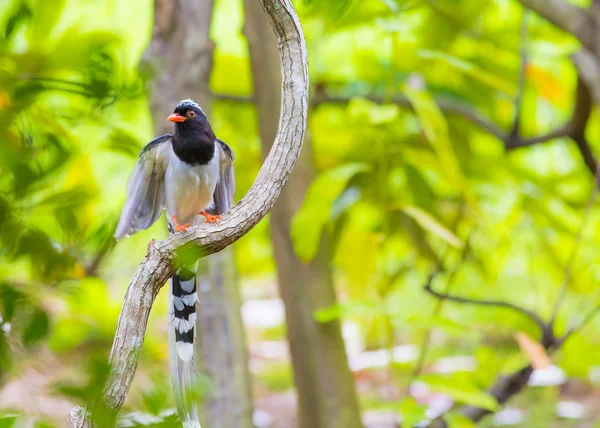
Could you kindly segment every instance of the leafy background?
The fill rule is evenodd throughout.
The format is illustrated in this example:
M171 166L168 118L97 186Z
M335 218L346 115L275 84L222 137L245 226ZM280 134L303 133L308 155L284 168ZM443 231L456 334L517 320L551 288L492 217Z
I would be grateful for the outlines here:
M309 119L318 174L291 226L296 255L307 261L314 258L323 229L331 236L338 305L315 312L316 320L341 319L365 418L420 420L433 398L497 410L497 404L485 391L499 374L511 372L536 359L514 337L519 331L536 340L541 332L528 318L508 309L438 301L422 289L430 272L438 272L432 287L476 299L502 300L531 309L547 321L561 300L555 326L560 335L598 305L600 211L593 195L593 180L573 143L567 138L508 152L502 142L461 115L448 113L441 102L471 106L508 134L514 120L516 96L522 92L521 134L528 136L544 134L570 118L577 76L569 55L579 48L574 40L532 13L527 16L527 38L520 37L524 11L515 0L371 0L330 2L295 2L305 29L315 102ZM101 385L124 291L151 238L166 236L164 221L115 246L111 237L124 197L124 185L139 148L153 137L147 94L153 73L143 55L151 37L153 9L150 1L1 0L0 5L0 203L0 402L2 426L63 426L67 412ZM234 246L245 299L243 310L249 341L258 426L282 426L294 416L293 385L267 222L262 223ZM598 320L592 319L552 356L552 368L539 371L539 382L510 403L518 426L591 426L598 414L600 372ZM163 291L153 309L138 372L124 412L132 424L174 418L167 376L166 295ZM252 94L248 47L241 31L244 17L241 1L217 0L211 35L216 47L210 88L216 93L241 98ZM238 199L248 190L260 165L260 146L254 105L216 99L210 120L219 137L228 142L237 154ZM596 153L600 122L594 109L585 134ZM523 46L528 54L524 89L518 85ZM486 420L481 426L506 423L510 415ZM451 426L472 426L451 413Z

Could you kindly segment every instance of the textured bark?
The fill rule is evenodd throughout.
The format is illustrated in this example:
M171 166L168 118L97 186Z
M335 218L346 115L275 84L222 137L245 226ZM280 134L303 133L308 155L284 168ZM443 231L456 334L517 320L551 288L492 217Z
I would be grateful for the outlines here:
M229 426L243 428L253 427L252 414L251 380L247 368L248 359L244 329L240 309L241 305L233 251L228 249L219 254L209 257L199 265L198 278L200 304L197 309L197 333L196 341L198 370L210 378L212 386L211 395L204 398L201 416L209 427ZM213 98L209 86L214 46L209 37L214 1L156 0L155 25L152 42L148 50L149 59L157 58L161 61L156 64L158 73L151 103L154 119L158 134L172 132L172 125L166 119L178 101L189 98L197 100L209 118ZM171 16L184 17L175 24Z
M149 244L147 253L133 277L124 300L110 357L111 372L101 396L94 399L100 406L115 415L119 412L129 390L138 362L151 306L159 290L173 273L179 263L177 255L183 248L197 251L199 255L206 256L222 250L245 234L269 212L287 181L300 153L305 130L308 102L308 77L306 48L301 25L289 0L260 0L269 17L269 21L276 33L281 63L280 67L283 79L280 125L274 144L253 185L244 198L224 216L218 225L205 224L171 236L163 241L154 241ZM71 427L85 427L92 426L91 416L78 406L68 415Z
M175 105L184 98L191 98L197 100L208 115L210 111L211 93L209 85L209 78L212 68L214 44L209 37L214 0L191 1L185 0L155 0L155 23L151 43L144 58L152 64L158 74L151 92L151 106L157 130L160 134L172 132L172 124L165 119L172 113Z
M594 16L594 8L591 10L581 8L574 5L565 0L519 0L523 6L533 11L553 24L574 36L588 49L600 58L600 43L597 42L598 34L596 27L596 19Z
M318 254L311 263L304 263L296 257L290 237L290 226L292 218L300 206L308 188L315 176L310 140L307 136L299 161L270 216L270 225L281 296L285 304L288 337L299 406L300 427L307 428L361 427L361 422L352 373L349 368L339 321L317 324L312 315L318 309L328 307L336 303L336 299L330 267L331 256L326 237L322 237ZM244 29L249 45L254 86L254 98L257 106L261 139L263 143L263 156L267 155L277 129L277 112L279 108L279 76L274 38L255 0L244 0L246 19Z
M599 104L600 102L600 60L596 57L583 49L571 55L571 57L579 72L579 77L584 80L586 84L590 89L594 103Z

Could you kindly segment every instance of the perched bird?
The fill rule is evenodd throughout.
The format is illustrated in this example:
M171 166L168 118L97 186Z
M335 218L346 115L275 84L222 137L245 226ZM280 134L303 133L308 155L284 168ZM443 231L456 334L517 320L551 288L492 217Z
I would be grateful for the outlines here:
M191 100L183 100L176 107L173 114L167 119L174 123L174 133L161 136L152 141L143 148L129 178L126 201L114 236L119 239L151 226L160 216L164 208L167 212L169 233L177 233L202 222L202 217L208 222L218 222L220 215L230 209L233 204L235 184L233 167L234 155L230 147L216 137L206 116L198 104ZM171 368L175 396L183 427L199 427L197 408L185 398L195 378L194 345L197 295L196 284L196 266L181 267L172 277L169 296L170 318L169 336Z

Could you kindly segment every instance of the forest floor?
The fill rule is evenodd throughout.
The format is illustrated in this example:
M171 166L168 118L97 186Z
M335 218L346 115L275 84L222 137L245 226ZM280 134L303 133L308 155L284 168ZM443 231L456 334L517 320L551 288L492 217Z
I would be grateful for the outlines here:
M255 423L258 428L293 428L297 427L296 402L287 343L284 338L284 308L273 287L265 293L248 293L242 312L247 331L250 357L249 366L252 373L255 411ZM559 386L538 386L530 388L511 402L508 409L482 423L482 427L505 426L534 428L599 427L593 423L600 420L600 391L585 380L566 380ZM29 426L33 427L36 420L51 420L58 426L66 426L66 416L76 403L56 393L55 385L62 380L80 376L74 367L81 366L71 361L66 361L47 349L43 349L33 354L23 352L24 358L17 363L21 368L19 378L11 378L0 391L0 409L13 409L31 416ZM397 428L400 422L396 412L392 411L407 390L405 385L410 383L410 375L403 376L389 369L390 350L365 350L356 326L345 324L344 329L350 364L353 369L363 409L363 423L368 428ZM458 355L453 357L437 358L431 366L425 367L425 371L443 373L474 370L476 366L475 359L467 355ZM413 386L410 394L437 411L443 411L453 404L448 397ZM402 366L407 374L418 355L418 347L406 344L393 349L395 365ZM145 388L151 376L142 363L132 391ZM138 402L131 403L128 399L129 407L137 407Z

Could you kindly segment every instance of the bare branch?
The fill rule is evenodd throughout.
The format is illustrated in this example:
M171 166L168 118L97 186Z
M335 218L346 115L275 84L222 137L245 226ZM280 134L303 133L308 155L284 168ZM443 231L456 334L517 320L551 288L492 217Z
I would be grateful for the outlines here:
M462 263L464 263L471 252L471 237L474 231L470 231L468 238L465 240L465 244L460 254L460 259L454 268L451 270L447 279L444 292L449 293L454 282L454 279ZM432 329L430 328L425 332L418 359L411 376L414 379L421 374L427 354L429 350ZM434 271L430 274L424 287L430 286L435 278L444 271L444 267L442 261L445 255L448 251L450 247L446 247ZM439 299L434 309L432 315L433 319L441 313L445 299ZM453 231L457 228L459 223L463 216L464 208L464 204L461 204L461 208L454 222ZM409 387L412 382L409 382Z
M116 415L122 406L136 370L150 310L158 291L171 275L179 262L177 255L184 249L194 249L201 257L220 251L241 237L253 227L269 212L287 181L289 175L299 156L306 125L308 102L308 79L306 46L302 29L296 13L289 0L260 0L278 39L282 74L282 104L279 129L274 144L259 173L254 184L247 194L230 212L226 213L219 225L205 224L171 236L163 241L150 243L147 253L132 279L124 300L110 357L111 373L102 395L96 399L101 407ZM71 427L91 427L90 416L80 408L76 408L69 414Z
M503 142L505 146L508 150L531 146L547 142L557 138L570 137L570 130L567 125L561 127L548 133L533 137L525 138L519 135L512 135L503 130L497 125L477 111L474 107L466 103L456 100L443 97L436 97L436 102L439 108L445 113L456 114L463 117ZM344 104L349 102L352 97L337 95L333 95L327 94L324 90L320 90L315 93L311 104L316 106L327 103L334 104ZM412 108L411 104L405 96L401 95L394 95L388 101L392 103L403 107ZM368 94L361 97L379 104L385 104L384 96Z
M499 376L495 383L488 391L501 405L505 404L511 397L519 393L526 387L533 372L533 368L530 364L511 374L503 376ZM542 344L547 352L550 354L558 350L572 334L582 329L593 319L600 313L600 306L597 306L585 315L580 323L576 326L571 328L560 338L553 338L553 344ZM460 412L474 422L478 422L485 416L492 413L490 410L480 408L473 406L464 406Z
M597 162L585 135L586 128L591 114L592 106L591 90L579 74L577 83L576 102L571 121L568 123L570 137L574 140L590 173L595 176L598 167Z
M442 111L460 115L501 140L506 140L506 133L499 127L468 104L457 100L441 97L436 97L436 103ZM330 94L324 88L318 88L311 100L311 105L316 107L322 104L345 104L349 102L352 97ZM387 101L393 104L413 109L409 100L401 94L397 94L386 100L384 96L372 94L361 95L361 97L378 104L383 104Z
M510 141L506 141L505 143L508 150L527 147L548 142L555 139L569 137L570 135L570 130L567 124L566 126L561 127L549 132L549 133L534 137L524 138L518 135L514 139L506 138Z
M547 329L547 324L542 320L538 314L530 310L509 302L504 301L472 299L438 292L432 288L432 284L435 274L431 274L429 277L427 282L424 287L427 292L440 299L452 301L459 303L464 303L485 306L490 306L510 309L526 316L538 326L543 334Z
M545 134L528 138L522 137L518 131L519 122L516 118L510 134L506 132L480 113L472 106L463 102L443 97L436 97L436 103L443 112L460 115L502 141L507 151L531 146L548 142L558 138L570 138L575 142L590 173L595 174L597 162L589 144L585 136L585 132L591 111L592 101L588 86L584 80L579 77L577 88L575 106L570 120L565 124ZM344 104L350 101L352 97L328 94L324 87L317 87L312 102L313 107L324 103L338 104ZM386 100L384 96L373 94L367 94L360 97L379 104L390 102L394 104L412 109L412 105L407 98L399 93ZM516 116L520 110L520 97L516 98Z
M527 384L534 369L529 365L509 375L499 377L489 391L489 392L501 405L506 403L512 396L522 391ZM492 411L472 406L465 406L461 409L461 413L473 421L476 422L480 421L483 417L493 412Z
M579 77L584 81L591 92L595 104L600 104L600 60L595 56L585 49L582 49L570 55L571 59L575 65L579 73Z

